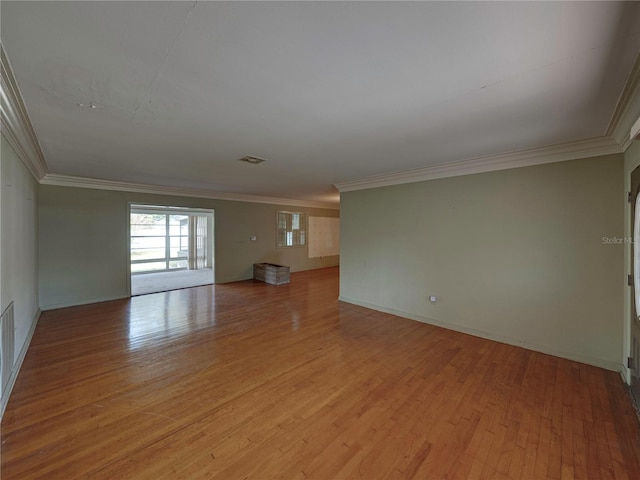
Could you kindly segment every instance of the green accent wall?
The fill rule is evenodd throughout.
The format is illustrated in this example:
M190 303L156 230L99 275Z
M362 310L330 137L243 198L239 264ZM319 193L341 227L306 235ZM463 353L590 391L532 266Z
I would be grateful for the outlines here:
M39 211L40 294L42 310L127 297L129 293L128 264L128 209L130 203L213 209L215 213L215 283L221 283L251 279L253 263L266 262L289 265L292 272L339 265L339 256L308 259L307 247L283 249L276 248L276 215L278 210L301 211L313 216L339 217L339 210L297 207L219 200L68 187L41 185ZM252 235L257 237L256 241L249 240Z
M4 136L1 134L0 167L0 204L1 208L0 225L0 248L1 252L0 267L1 272L0 283L0 294L1 312L5 310L10 303L14 302L14 360L10 378L6 387L0 396L0 417L4 410L9 394L27 350L40 313L38 294L38 258L37 254L38 220L38 184Z
M624 155L613 155L343 193L341 197L341 245L340 298L345 301L469 333L616 370L622 370L624 245L616 242L624 238ZM429 295L437 296L435 303L429 301Z

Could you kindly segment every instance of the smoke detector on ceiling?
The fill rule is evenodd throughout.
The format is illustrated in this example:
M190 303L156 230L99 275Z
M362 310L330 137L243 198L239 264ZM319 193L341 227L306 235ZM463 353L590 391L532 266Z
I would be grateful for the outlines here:
M266 159L248 155L240 159L240 161L256 165L266 161Z

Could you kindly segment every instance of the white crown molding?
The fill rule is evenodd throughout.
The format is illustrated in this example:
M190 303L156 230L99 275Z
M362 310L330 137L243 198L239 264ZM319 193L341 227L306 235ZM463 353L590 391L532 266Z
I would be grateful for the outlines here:
M0 113L2 132L14 150L36 180L40 180L48 173L48 168L34 129L31 122L5 51L0 42L0 60L1 65L0 86L1 104Z
M623 89L613 113L606 132L605 136L612 136L621 145L623 152L627 149L632 141L630 137L630 129L640 116L640 53L639 53Z
M340 192L344 192L438 179L535 165L565 161L624 152L619 144L613 137L599 137L591 139L517 151L496 155L477 157L465 160L379 175L334 184Z
M585 140L523 150L501 154L473 158L450 163L433 165L426 167L368 177L334 184L340 192L345 192L442 178L550 163L623 152L631 145L630 131L633 124L640 116L640 55L639 53L615 108L604 136Z
M339 205L329 202L298 200L220 192L197 189L149 185L70 176L50 173L41 148L5 51L0 42L1 75L0 84L1 106L0 110L2 132L12 147L37 181L45 185L50 185L156 194L214 199L266 204L316 208L339 209Z
M258 196L226 192L220 192L198 189L130 183L55 174L46 174L39 183L46 185L119 191L189 197L266 204L292 206L314 208L339 209L339 205L327 202L287 199L275 197Z
M437 179L576 159L624 152L632 142L629 135L631 127L640 115L640 57L639 53L610 120L605 136L579 141L494 155L472 158L449 163L362 178L335 184L339 191L343 192ZM1 70L0 93L2 97L0 112L2 132L34 177L42 184L146 193L150 193L291 206L338 209L336 204L328 202L297 200L165 186L157 186L78 177L48 173L48 167L4 49L0 42Z

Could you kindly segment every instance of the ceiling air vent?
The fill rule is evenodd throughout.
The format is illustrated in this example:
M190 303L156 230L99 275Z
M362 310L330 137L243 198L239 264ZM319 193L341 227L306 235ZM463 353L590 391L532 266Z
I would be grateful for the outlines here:
M266 159L261 158L253 156L246 156L242 158L241 157L240 161L256 165L266 161Z

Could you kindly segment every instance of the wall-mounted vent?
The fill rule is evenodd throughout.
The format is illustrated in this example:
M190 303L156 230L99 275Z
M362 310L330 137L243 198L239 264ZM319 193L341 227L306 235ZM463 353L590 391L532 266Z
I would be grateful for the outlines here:
M0 318L0 392L4 393L10 377L13 366L14 356L14 345L15 341L14 334L14 304L12 301L2 314Z
M261 158L253 156L246 156L242 158L239 160L246 163L257 165L266 161L266 159Z

